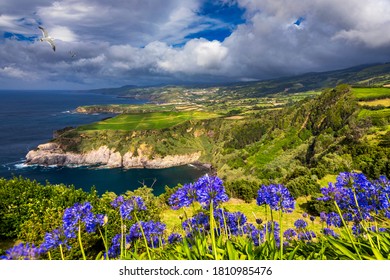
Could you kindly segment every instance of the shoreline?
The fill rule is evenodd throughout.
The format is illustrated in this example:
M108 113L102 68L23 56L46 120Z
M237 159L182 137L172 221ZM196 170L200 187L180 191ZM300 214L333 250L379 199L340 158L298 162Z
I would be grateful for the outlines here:
M213 169L212 165L208 163L204 163L199 161L202 152L194 152L190 154L174 155L169 155L162 157L154 156L140 152L136 155L131 152L128 152L123 155L113 149L111 149L106 146L102 146L97 149L83 153L76 153L64 151L59 144L52 142L39 145L37 148L28 152L25 158L24 164L28 165L51 166L80 167L120 168L125 169L162 169L179 166L191 165L199 169L209 170L212 171Z

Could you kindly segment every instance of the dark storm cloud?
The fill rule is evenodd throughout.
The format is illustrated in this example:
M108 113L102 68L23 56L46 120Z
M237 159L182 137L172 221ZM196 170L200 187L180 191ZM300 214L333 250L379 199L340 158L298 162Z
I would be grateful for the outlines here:
M320 71L366 63L390 61L390 34L388 30L390 23L390 2L386 0L346 0L342 1L334 0L236 0L205 1L199 0L143 0L119 1L88 0L38 1L16 0L0 4L0 30L3 34L0 44L0 81L3 87L92 87L131 84L151 84L160 83L247 80L261 79L313 71ZM54 53L48 44L35 40L41 35L38 27L41 23L55 39L57 49ZM221 8L214 13L209 8L217 3ZM224 16L224 11L237 17ZM197 38L203 34L206 38Z

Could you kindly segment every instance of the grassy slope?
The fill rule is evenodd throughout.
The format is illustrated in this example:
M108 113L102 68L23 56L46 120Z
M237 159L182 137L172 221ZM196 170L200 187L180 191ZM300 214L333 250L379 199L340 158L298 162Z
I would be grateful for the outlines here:
M374 100L378 99L389 98L390 96L390 88L353 88L352 91L354 95L358 100L363 101Z
M185 111L181 112L154 112L150 113L128 114L124 114L99 122L88 125L85 125L78 128L79 131L102 130L121 130L128 131L151 130L165 129L179 124L189 120L201 120L215 118L219 116L218 114L206 112Z

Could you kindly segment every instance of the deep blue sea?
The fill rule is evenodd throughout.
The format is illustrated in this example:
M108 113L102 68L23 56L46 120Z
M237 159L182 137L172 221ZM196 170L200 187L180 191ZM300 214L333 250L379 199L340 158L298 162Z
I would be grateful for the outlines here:
M183 184L194 181L199 177L203 175L203 171L191 166L184 166L158 170L146 169L132 169L128 170L116 169L69 168L63 167L44 167L32 166L26 167L23 163L27 152L35 147L52 139L54 131L69 126L76 126L97 121L114 115L104 114L87 115L72 113L80 105L142 103L146 101L123 99L112 96L85 92L71 91L0 91L0 177L9 178L20 176L36 180L42 183L49 182L53 184L62 183L89 191L91 187L95 186L99 194L110 191L120 194L128 190L133 190L143 185L152 186L156 195L161 194L164 190L165 185L173 187L179 183Z

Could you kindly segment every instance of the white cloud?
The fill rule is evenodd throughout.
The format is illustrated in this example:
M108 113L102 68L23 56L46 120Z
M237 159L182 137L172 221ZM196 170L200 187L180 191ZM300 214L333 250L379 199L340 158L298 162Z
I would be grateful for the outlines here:
M182 49L178 50L173 49L166 57L161 59L158 64L162 69L171 72L197 73L202 74L212 73L219 70L223 67L224 61L228 54L228 49L222 45L219 41L208 41L204 39L193 39L186 44Z
M0 69L0 76L10 77L11 78L30 79L32 80L36 78L35 75L24 71L14 66L6 66L1 68Z

